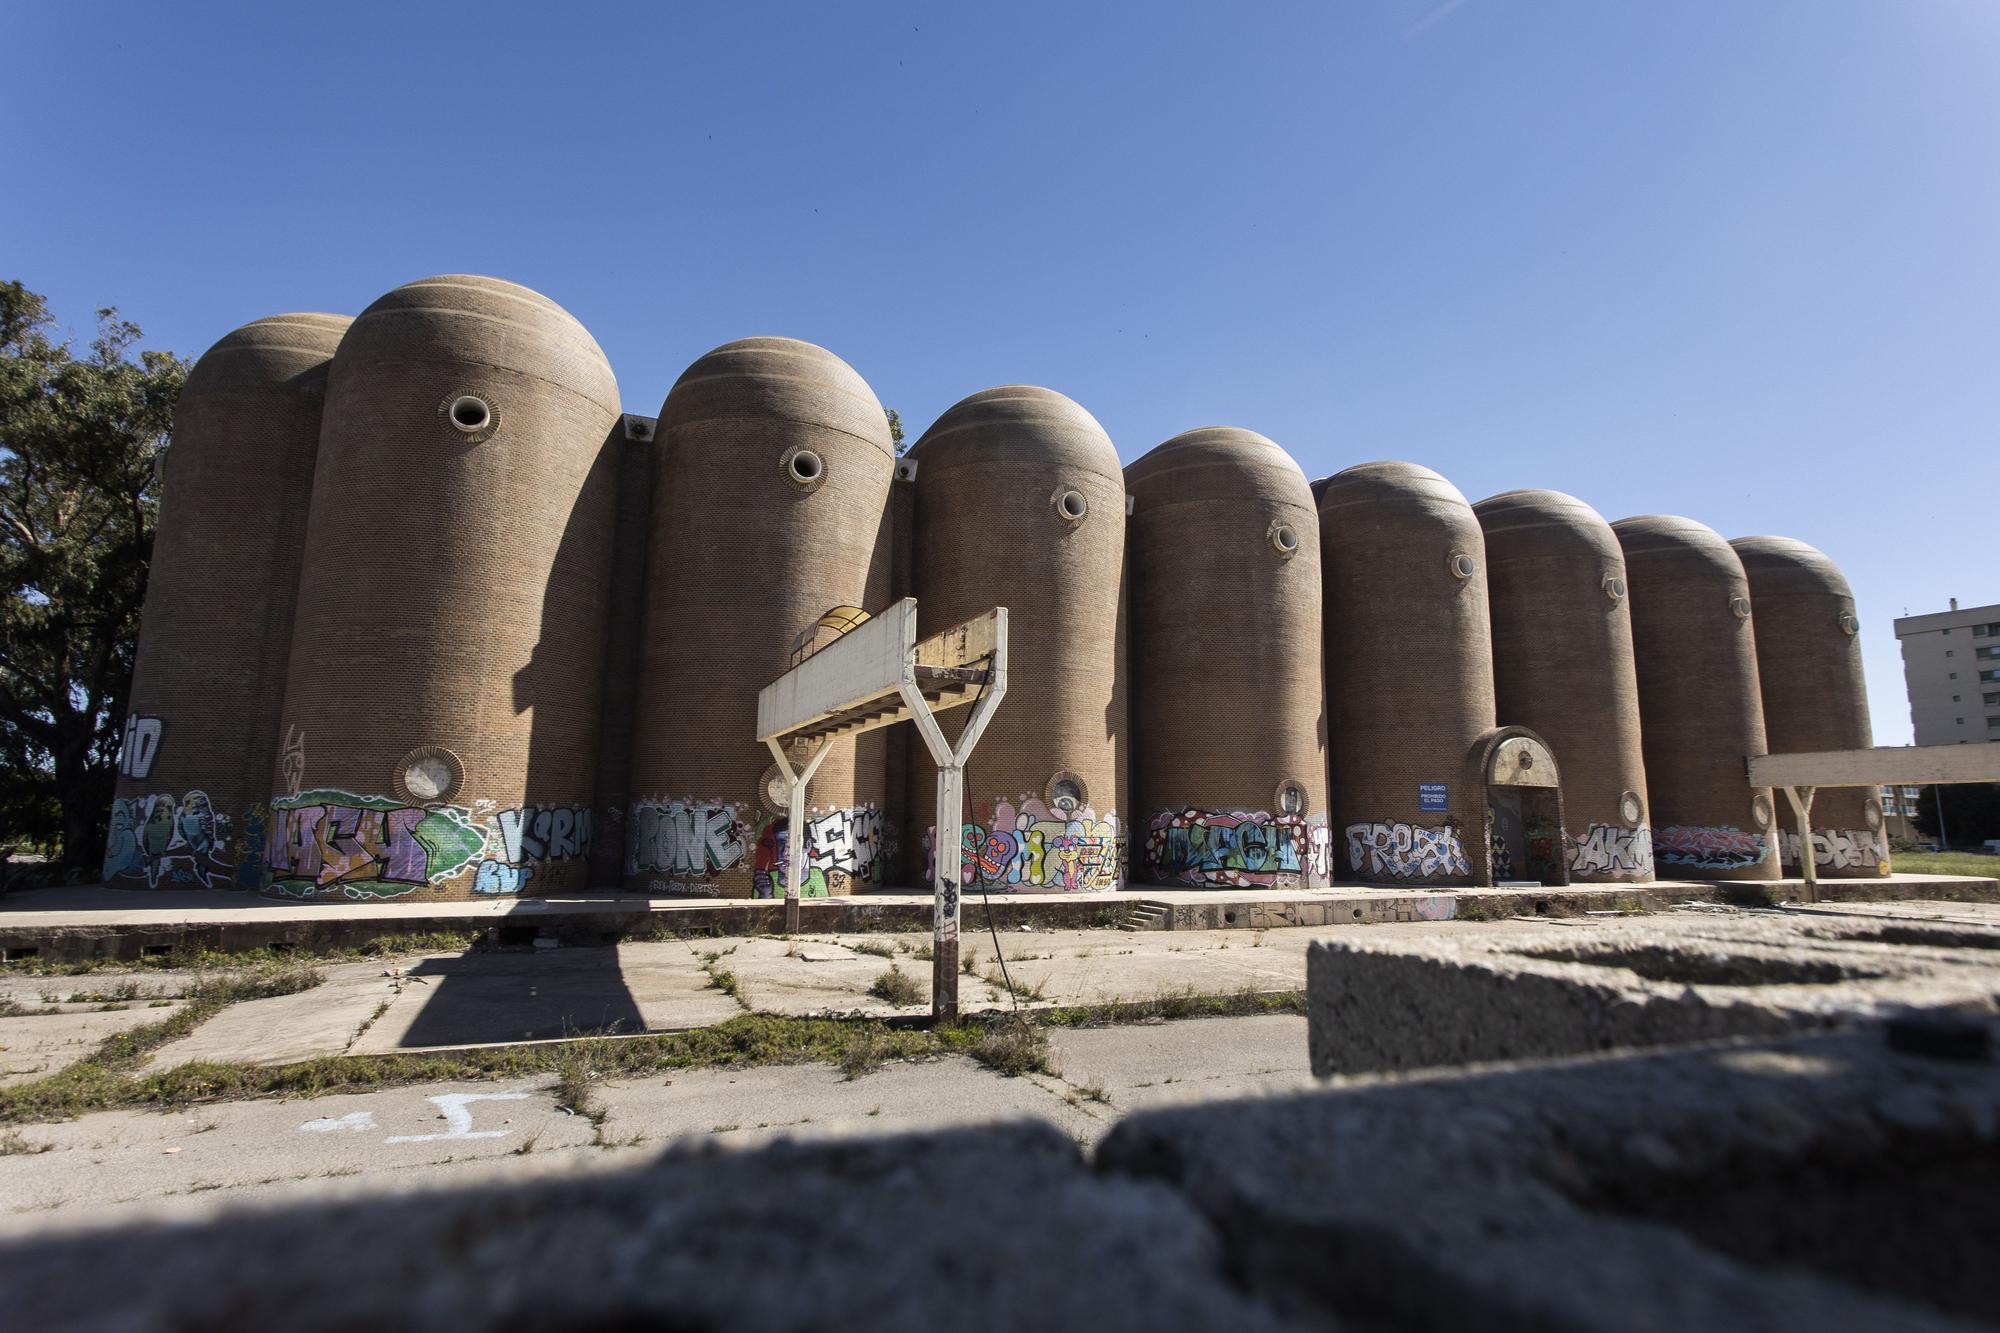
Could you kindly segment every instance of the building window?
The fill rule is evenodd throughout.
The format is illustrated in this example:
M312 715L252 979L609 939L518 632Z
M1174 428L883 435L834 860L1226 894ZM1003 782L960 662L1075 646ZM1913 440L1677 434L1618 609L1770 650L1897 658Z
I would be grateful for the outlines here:
M2000 729L2000 716L1986 718L1987 725L1989 729Z
M1987 670L1979 673L1979 679L1984 682L1987 681L2000 681L2000 670Z
M1990 628L1986 625L1974 625L1971 630L1973 637L1983 637L1987 635Z
M1988 646L1976 650L1975 657L1981 659L2000 659L2000 648Z
M1948 678L1952 680L1957 680L1957 673L1953 672L1954 673L1949 673Z
M1955 654L1953 650L1946 650L1945 655L1948 658L1952 658Z

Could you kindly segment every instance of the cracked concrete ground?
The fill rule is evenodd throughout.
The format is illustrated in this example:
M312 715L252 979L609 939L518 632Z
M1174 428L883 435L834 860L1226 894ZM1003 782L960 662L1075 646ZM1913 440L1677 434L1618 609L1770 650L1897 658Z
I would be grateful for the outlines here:
M585 1170L671 1146L751 1147L782 1139L836 1139L1017 1120L1045 1121L1079 1144L1095 1143L1130 1109L1308 1087L1305 1019L1287 1015L1204 1019L1051 1033L1056 1073L1007 1078L962 1056L890 1064L851 1080L824 1063L679 1071L597 1084L603 1124L563 1111L548 1079L442 1083L312 1098L215 1103L178 1111L112 1110L61 1123L19 1126L19 1149L0 1158L0 1237L36 1234L58 1215L85 1220L164 1200L181 1206L312 1193L331 1187L376 1190Z

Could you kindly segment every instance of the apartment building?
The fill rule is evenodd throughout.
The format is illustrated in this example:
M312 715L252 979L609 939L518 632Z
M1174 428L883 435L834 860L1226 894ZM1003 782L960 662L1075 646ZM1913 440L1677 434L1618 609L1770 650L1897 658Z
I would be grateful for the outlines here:
M1898 618L1894 623L1902 654L1915 743L1921 746L2000 740L2000 603L1960 610L1955 597L1946 612Z

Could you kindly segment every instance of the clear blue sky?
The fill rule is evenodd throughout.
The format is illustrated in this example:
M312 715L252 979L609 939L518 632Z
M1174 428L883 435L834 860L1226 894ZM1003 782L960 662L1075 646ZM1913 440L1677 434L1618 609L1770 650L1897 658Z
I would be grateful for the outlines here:
M1910 738L1891 617L2000 599L2000 5L1987 0L1344 1L1289 5L903 4L12 4L0 5L5 68L0 273L41 290L81 333L97 304L118 304L157 344L194 355L239 323L288 309L358 310L392 285L440 271L484 271L538 287L577 314L610 354L630 410L653 413L680 369L710 346L752 333L800 336L843 355L917 433L959 397L999 382L1036 381L1070 394L1099 416L1127 460L1197 424L1236 423L1275 437L1316 477L1369 458L1406 457L1438 468L1474 500L1519 485L1570 490L1607 515L1683 512L1734 536L1775 531L1820 545L1848 571L1861 607L1879 744Z

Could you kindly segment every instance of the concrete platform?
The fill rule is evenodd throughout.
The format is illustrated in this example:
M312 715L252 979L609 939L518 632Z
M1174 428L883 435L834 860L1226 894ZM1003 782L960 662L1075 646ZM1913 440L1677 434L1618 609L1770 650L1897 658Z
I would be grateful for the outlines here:
M191 944L224 952L264 947L322 950L362 946L386 936L434 932L475 933L491 943L525 945L540 937L587 945L677 935L746 935L783 933L783 903L771 900L657 899L612 894L564 899L498 899L480 902L295 904L230 891L117 889L83 886L33 890L0 899L0 958L131 960ZM1250 929L1507 917L1515 915L1563 916L1622 909L1646 910L1694 900L1762 904L1800 900L1801 881L1752 884L1665 881L1653 884L1426 891L1354 884L1314 890L1197 890L1136 887L1111 893L993 894L990 908L1001 927L1092 929L1139 925L1152 929ZM802 933L928 929L932 907L928 894L870 893L802 903ZM1820 881L1819 901L1945 900L2000 901L2000 880L1968 877L1897 875L1884 879ZM984 900L970 894L963 900L967 932L984 923Z
M1315 943L1308 954L1307 983L1313 1070L1328 1075L1570 1056L1612 1050L1846 1027L1926 1008L1992 1014L2000 1004L2000 913L1985 904L1950 913L1950 904L1925 904L1923 910L1854 910L1823 904L1801 909L1619 918L1588 931L1557 924L1523 933L1388 938L1365 932Z

